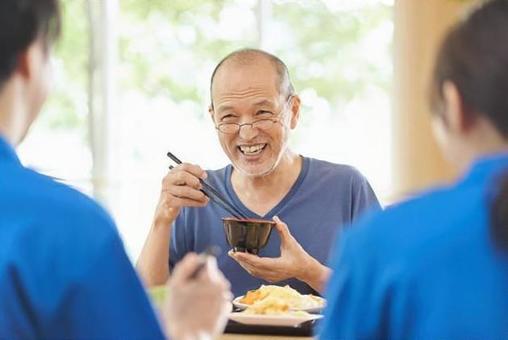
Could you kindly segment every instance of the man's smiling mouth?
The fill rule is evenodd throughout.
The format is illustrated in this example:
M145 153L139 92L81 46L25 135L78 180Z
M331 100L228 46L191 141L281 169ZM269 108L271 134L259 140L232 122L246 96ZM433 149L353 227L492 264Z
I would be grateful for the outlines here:
M267 145L265 142L264 144L246 145L244 145L238 146L238 148L242 154L246 155L247 156L253 156L259 154L264 150Z

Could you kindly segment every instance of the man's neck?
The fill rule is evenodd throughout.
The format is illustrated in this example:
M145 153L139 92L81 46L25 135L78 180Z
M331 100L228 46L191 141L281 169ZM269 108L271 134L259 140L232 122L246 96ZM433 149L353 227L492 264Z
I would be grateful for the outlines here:
M233 171L231 180L234 189L241 201L251 210L262 216L269 212L273 207L283 199L290 190L298 178L302 167L302 158L298 155L288 150L274 170L266 175L257 177L251 176L246 176L237 171Z

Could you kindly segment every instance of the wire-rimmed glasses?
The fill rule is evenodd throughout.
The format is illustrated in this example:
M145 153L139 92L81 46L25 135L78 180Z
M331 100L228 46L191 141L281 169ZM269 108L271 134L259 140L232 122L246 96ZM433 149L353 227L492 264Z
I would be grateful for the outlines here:
M248 123L244 123L240 124L235 122L226 122L220 123L216 125L216 129L221 132L225 134L235 134L239 132L243 126L249 126L253 128L265 131L269 130L276 124L281 122L281 118L282 114L285 109L287 104L289 104L293 96L289 95L287 100L285 102L283 107L279 113L273 117L268 118L264 118L258 119Z

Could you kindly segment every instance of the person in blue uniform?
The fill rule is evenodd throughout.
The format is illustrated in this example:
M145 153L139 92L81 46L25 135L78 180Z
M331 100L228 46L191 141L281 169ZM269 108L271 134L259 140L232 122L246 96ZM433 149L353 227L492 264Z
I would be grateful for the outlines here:
M434 189L416 198L388 209L384 212L371 214L345 233L334 253L331 267L335 270L326 290L328 305L320 333L320 339L507 339L508 332L508 43L508 0L495 0L486 2L453 28L447 35L438 54L434 72L432 103L434 125L437 138L444 152L464 175L453 185Z
M0 331L0 339L159 339L170 336L176 339L204 335L216 335L224 325L227 306L225 302L230 296L227 283L211 259L194 280L190 277L202 262L197 255L188 255L175 270L169 285L170 295L160 314L160 323L126 254L114 224L106 212L89 198L66 186L24 167L16 156L14 146L21 142L45 101L48 82L50 49L59 32L60 20L57 0L1 0L0 5ZM195 313L205 309L208 313Z
M288 141L291 131L297 127L300 114L300 99L292 86L286 65L277 57L262 50L242 49L231 53L218 64L211 78L211 103L209 112L220 143L231 164L219 170L205 171L196 165L184 164L176 167L169 172L163 181L160 199L152 226L137 265L139 271L148 284L155 285L165 281L172 267L189 251L202 251L209 243L218 245L223 249L228 249L221 218L229 216L228 212L206 198L200 190L199 178L205 178L245 216L254 219L271 219L278 215L280 219L265 248L261 249L259 256L245 253L224 252L218 259L219 267L231 283L234 295L241 295L271 281L281 285L288 284L302 293L321 292L330 273L326 265L335 235L345 226L369 209L380 209L379 203L369 183L359 171L350 166L328 162L300 155L290 149Z

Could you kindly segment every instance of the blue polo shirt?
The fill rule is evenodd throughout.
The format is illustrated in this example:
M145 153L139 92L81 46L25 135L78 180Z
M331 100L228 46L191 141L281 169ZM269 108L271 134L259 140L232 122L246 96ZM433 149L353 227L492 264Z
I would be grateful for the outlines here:
M274 216L279 216L288 226L292 234L307 252L322 263L326 263L335 237L342 227L349 224L367 209L380 209L379 204L374 193L366 179L355 169L349 166L336 164L310 158L303 157L302 168L298 178L286 196L264 216L260 216L250 210L240 201L231 184L231 176L233 169L231 165L217 171L208 171L207 181L217 189L237 208L245 215L251 218L261 218L270 219ZM217 245L222 248L222 254L218 256L218 265L232 285L232 291L235 296L243 295L248 290L256 289L262 284L269 284L266 281L253 277L226 253L231 248L227 243L221 219L230 215L216 204L211 201L205 208L183 208L173 225L170 246L170 268L190 251L200 252L205 250L208 245ZM261 250L259 255L265 257L280 257L280 237L274 229L266 247ZM314 293L308 285L295 279L276 283L282 285L288 284L302 293Z
M163 339L158 322L129 260L112 220L99 206L82 194L22 166L12 148L0 136L0 339L30 339L34 338L57 339Z
M334 273L328 286L326 294L329 303L321 333L321 339L508 339L508 252L496 249L490 235L489 204L498 174L508 169L508 154L486 157L476 162L466 176L455 185L430 192L416 199L365 218L355 227L346 232L335 252L332 266Z

